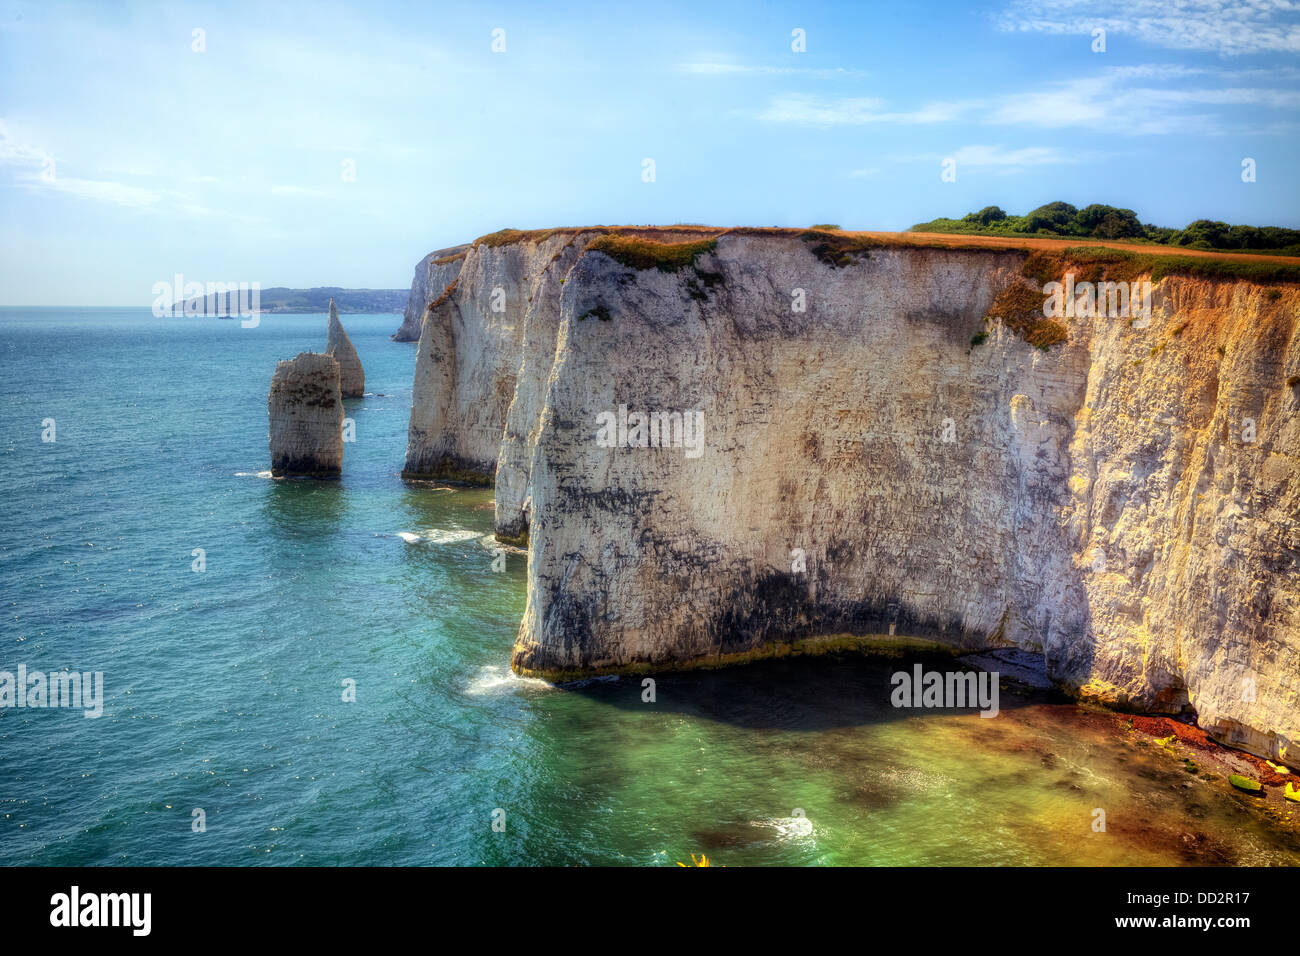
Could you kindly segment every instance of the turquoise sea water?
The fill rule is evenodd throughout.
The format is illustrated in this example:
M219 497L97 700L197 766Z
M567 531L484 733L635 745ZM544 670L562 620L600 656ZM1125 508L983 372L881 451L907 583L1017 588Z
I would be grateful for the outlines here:
M270 481L265 397L276 360L325 347L325 316L266 316L256 330L218 319L157 319L142 310L0 309L0 432L4 490L0 497L0 670L104 672L105 715L91 720L72 710L0 709L0 862L11 864L669 864L703 852L720 864L1300 863L1295 833L1264 826L1235 793L1184 772L1180 762L1115 732L1115 722L1064 703L1004 697L1001 716L897 711L888 705L893 660L855 658L779 661L726 671L660 677L654 704L643 701L640 680L601 680L565 690L511 676L507 660L524 604L524 556L509 554L505 573L492 572L490 491L405 486L400 480L416 348L387 340L400 316L343 316L367 372L367 397L346 403L357 428L338 483ZM1094 809L1106 809L1108 832L1093 833ZM57 441L41 442L43 420L54 419ZM207 832L192 832L194 809L205 811ZM356 681L356 702L342 700L344 680ZM191 570L197 548L205 551L206 571Z

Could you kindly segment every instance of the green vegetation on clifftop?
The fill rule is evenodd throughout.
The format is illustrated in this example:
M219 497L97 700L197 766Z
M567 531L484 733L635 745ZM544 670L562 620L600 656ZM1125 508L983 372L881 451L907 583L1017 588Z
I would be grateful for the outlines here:
M1133 210L1094 203L1081 209L1065 202L1058 201L1043 205L1022 216L1009 215L998 206L989 206L958 219L940 218L913 226L910 231L1017 237L1074 238L1144 241L1207 251L1232 251L1300 255L1300 230L1269 226L1263 227L1237 225L1202 219L1193 222L1181 230L1142 223Z

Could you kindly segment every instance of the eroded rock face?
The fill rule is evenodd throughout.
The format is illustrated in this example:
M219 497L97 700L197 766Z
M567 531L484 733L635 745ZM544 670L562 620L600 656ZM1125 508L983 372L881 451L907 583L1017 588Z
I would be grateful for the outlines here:
M540 394L554 357L561 280L591 234L566 232L539 241L476 245L466 255L457 278L426 311L417 357L404 477L494 484L499 459L507 460L503 495L498 495L498 526L510 526L501 520L503 508L518 515L527 493L527 459L532 455L530 442L541 407ZM509 452L502 442L503 430L508 427L512 436ZM517 393L523 365L524 393ZM516 520L516 535L523 530Z
M301 353L291 360L279 362L273 376L268 402L270 447L273 477L336 478L340 475L343 451L342 431L343 408L340 384L340 364L333 356L317 353Z
M1170 277L1161 281L1166 315L1144 334L1119 323L1097 320L1092 331L1087 389L1071 440L1070 504L1062 513L1078 561L1105 557L1070 593L1087 608L1088 629L1082 640L1064 629L1051 632L1049 650L1059 671L1086 695L1148 710L1165 710L1190 701L1201 727L1219 740L1300 765L1300 386L1300 294L1291 286L1283 294L1252 283L1218 283Z
M357 353L339 319L336 305L331 297L329 308L328 333L326 353L336 359L340 367L340 381L341 393L344 398L363 397L365 378L363 369Z
M1120 318L1068 319L1068 340L1042 351L997 322L979 345L971 342L998 291L1024 279L1025 252L892 248L836 259L794 236L728 235L685 268L633 268L585 248L588 236L572 232L469 252L459 282L426 319L417 366L407 470L460 468L496 485L498 533L529 540L528 603L512 662L515 670L552 679L743 660L789 650L793 642L856 636L928 639L959 650L1015 646L1043 653L1054 681L1081 696L1151 712L1194 708L1203 727L1226 742L1295 764L1300 745L1300 418L1300 292L1170 276L1156 284L1158 309L1147 329ZM703 442L691 447L606 447L601 441L601 413L702 413ZM493 288L504 292L505 311L490 308Z
M425 313L432 302L439 297L449 284L456 279L470 245L466 244L438 250L429 254L417 264L402 324L391 338L395 341L416 342L420 336Z

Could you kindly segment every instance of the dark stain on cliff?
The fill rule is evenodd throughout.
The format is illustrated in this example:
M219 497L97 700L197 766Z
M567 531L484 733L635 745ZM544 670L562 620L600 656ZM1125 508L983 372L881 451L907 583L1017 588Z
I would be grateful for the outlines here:
M562 513L589 513L594 510L620 515L643 515L661 492L655 491L640 491L614 487L596 490L571 486L560 486L557 495L557 506Z

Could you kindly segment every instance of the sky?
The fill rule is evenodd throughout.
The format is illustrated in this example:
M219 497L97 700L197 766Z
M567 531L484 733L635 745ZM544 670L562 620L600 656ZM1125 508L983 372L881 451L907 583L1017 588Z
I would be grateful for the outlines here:
M1300 228L1300 2L1185 0L1176 5L1149 0L857 3L486 3L216 4L0 2L0 305L150 305L158 281L247 282L294 287L406 288L424 254L503 228L604 224L812 225L889 231L995 204L1016 215L1053 200L1131 207L1144 222L1180 227L1197 218ZM1254 159L1255 181L1242 182L1244 159Z

